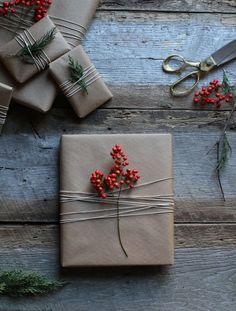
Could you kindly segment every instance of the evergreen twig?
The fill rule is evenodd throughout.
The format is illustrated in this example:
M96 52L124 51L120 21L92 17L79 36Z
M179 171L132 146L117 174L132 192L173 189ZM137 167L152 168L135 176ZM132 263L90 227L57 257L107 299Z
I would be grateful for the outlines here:
M25 272L21 270L15 269L16 270L4 271L0 271L0 295L4 295L17 297L24 296L39 296L46 295L65 285L67 283L60 281L54 281L47 278L37 273L33 272Z
M225 196L221 180L221 170L224 168L231 153L232 149L227 136L227 130L229 126L235 110L236 106L236 100L234 92L234 87L230 85L230 83L225 71L223 71L223 78L222 87L226 95L230 93L234 93L233 94L232 108L226 120L222 133L219 138L215 145L217 152L217 159L216 168L217 176L219 184L223 199L225 202Z
M220 171L225 165L229 157L230 152L231 154L232 149L228 140L226 132L225 132L223 137L222 140L217 142L219 150L219 157L218 155L216 170Z
M234 87L232 86L231 85L226 73L226 72L223 68L223 75L222 88L224 92L226 95L233 92L234 91Z
M84 72L83 68L79 63L79 62L74 60L70 55L69 57L69 66L71 75L70 79L72 83L76 83L76 84L80 85L81 88L84 93L88 94L87 86L85 82L82 78Z
M23 47L19 52L18 54L21 56L26 63L30 63L30 64L34 63L33 58L32 60L32 55L35 56L39 56L42 52L43 49L55 38L56 32L56 27L55 27L50 30L44 35L33 43L34 44L30 44L26 47Z

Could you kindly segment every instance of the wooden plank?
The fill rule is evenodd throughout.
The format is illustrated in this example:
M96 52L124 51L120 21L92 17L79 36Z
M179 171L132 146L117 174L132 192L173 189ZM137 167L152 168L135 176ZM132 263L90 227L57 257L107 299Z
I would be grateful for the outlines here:
M192 93L187 96L183 98L179 97L173 97L170 93L170 89L168 85L164 86L160 85L153 86L145 85L130 85L124 86L108 85L113 95L113 99L102 106L102 108L109 109L148 109L171 110L183 110L206 111L214 111L216 110L214 105L208 105L194 104L193 101L194 94ZM60 108L61 107L65 108L68 107L68 102L64 96L60 94L55 102L54 107ZM225 103L218 111L227 111L231 110L231 105Z
M122 0L102 0L100 6L100 10L125 10L123 11L131 10L140 11L138 10L145 11L152 11L183 12L218 12L231 13L236 12L236 4L234 0L224 0L220 1L208 0L201 0L197 1L191 0L186 1L184 0L168 0L164 1L146 0L128 0L130 1Z
M158 69L160 67L158 61L162 60L171 53L183 53L186 58L198 60L207 57L213 52L228 42L235 39L235 25L236 23L234 14L184 14L151 13L139 12L114 12L110 13L104 12L98 12L90 28L83 45L102 74L110 80L123 85L127 82L146 84L150 83L154 84L163 78ZM170 75L165 75L167 82L169 79ZM125 75L120 75L121 71L125 71Z
M76 311L81 310L92 311L96 310L101 311L119 310L130 311L154 311L158 310L173 311L173 307L177 311L188 310L201 311L205 310L210 311L220 310L235 311L236 295L235 297L236 255L235 248L213 249L177 249L176 254L176 264L172 267L145 267L98 269L61 270L58 266L58 249L43 247L26 249L19 248L11 249L3 249L0 254L1 268L7 268L20 267L30 270L38 271L52 277L60 277L69 282L67 286L58 292L47 297L12 299L1 297L1 311L24 311L32 310L63 311L67 310Z
M222 118L224 114L211 112L198 112L186 111L185 113L178 111L116 110L100 109L84 120L78 120L70 109L55 108L49 114L42 116L21 107L15 107L11 111L3 134L0 138L1 147L0 152L0 171L1 175L0 184L0 217L2 221L56 221L58 213L58 156L60 136L65 133L94 133L161 132L166 131L173 132L174 138L174 161L176 213L177 222L181 221L202 222L220 221L229 222L236 220L235 203L235 191L234 182L236 178L236 153L233 152L225 171L222 176L222 180L227 200L225 204L222 200L217 180L214 174L215 151L207 155L208 150L212 147L220 134L218 126L222 126ZM235 132L231 131L228 135L234 152L236 146L236 139Z
M19 129L17 133L28 134L26 133L34 134L32 137L43 139L49 135L51 136L66 133L75 133L79 130L81 132L96 132L101 133L122 131L130 132L135 131L139 132L164 131L162 130L179 132L194 131L199 129L208 131L212 130L216 131L222 128L228 115L228 112L197 110L167 110L151 109L149 110L140 108L132 109L98 109L84 119L79 119L70 107L55 107L49 114L43 115L16 105L13 110L12 106L5 128L5 135L14 134ZM234 131L234 125L236 117L233 117L231 126L232 134ZM23 114L19 120L19 113ZM129 127L132 121L132 128Z
M236 245L236 223L232 224L175 224L175 249L184 248L227 247ZM8 224L10 225L0 225L0 246L1 250L8 249L16 249L49 248L58 248L59 244L58 240L59 232L57 225L23 225L17 224L19 225Z

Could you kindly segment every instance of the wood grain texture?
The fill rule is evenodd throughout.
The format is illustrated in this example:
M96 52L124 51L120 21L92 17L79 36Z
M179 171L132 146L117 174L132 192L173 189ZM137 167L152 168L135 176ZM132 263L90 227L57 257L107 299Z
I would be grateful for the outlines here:
M175 227L175 249L184 248L195 248L218 247L229 247L236 246L236 224L177 224ZM58 225L33 225L35 224L27 225L9 225L0 225L0 250L15 249L52 248L59 248L59 234Z
M0 202L1 206L0 213L2 221L56 221L58 213L58 185L59 179L58 164L60 135L66 133L82 133L151 132L170 131L174 136L174 163L176 214L176 221L194 222L215 221L231 222L236 220L235 203L235 191L234 182L236 178L236 153L233 153L222 176L227 203L223 203L214 171L215 159L215 152L207 153L214 144L220 133L219 129L225 117L223 113L208 112L178 111L173 112L154 110L137 110L111 109L100 109L84 120L78 120L71 109L61 108L54 108L49 114L42 116L21 107L12 107L5 129L4 135L0 137L1 148L0 153L0 191L1 195ZM233 149L236 148L236 137L234 131L228 135Z
M161 267L113 269L84 269L70 271L58 269L58 248L48 247L25 249L20 248L2 250L0 254L1 268L10 268L16 265L26 269L38 271L52 277L61 277L70 283L63 289L49 297L29 299L15 299L1 298L0 311L7 311L47 311L79 311L108 311L112 310L117 311L155 311L159 310L172 311L192 310L197 311L234 311L236 300L235 292L236 270L236 249L225 248L199 249L176 249L176 264L172 267Z
M201 0L197 1L193 0L128 0L130 1L124 0L101 0L100 9L107 10L122 10L126 11L130 10L155 11L180 12L217 12L232 13L236 11L236 4L235 0L224 0L220 1L210 0Z
M96 17L93 22L84 43L85 48L96 66L108 81L114 82L112 84L125 85L125 83L153 85L163 81L164 83L170 79L171 75L164 74L161 70L160 62L171 53L181 53L187 58L199 60L209 56L209 54L235 38L235 27L236 22L233 14L226 15L224 14L187 14L183 13L179 14L175 13L171 14L164 13L136 12L112 12L108 14L107 12L97 12ZM122 71L127 73L122 75ZM172 80L177 77L172 76ZM217 30L218 35L215 34Z
M197 105L193 103L193 93L183 98L170 96L169 86L155 85L156 86L142 85L128 85L126 86L108 85L114 97L111 101L109 101L102 106L102 108L109 109L139 109L146 110L150 109L159 110L183 110L206 111L215 111L215 107L212 105L205 106ZM65 108L68 107L68 103L64 96L61 93L57 98L55 102L54 107L60 108L61 107ZM218 111L229 111L232 107L229 105L223 105Z

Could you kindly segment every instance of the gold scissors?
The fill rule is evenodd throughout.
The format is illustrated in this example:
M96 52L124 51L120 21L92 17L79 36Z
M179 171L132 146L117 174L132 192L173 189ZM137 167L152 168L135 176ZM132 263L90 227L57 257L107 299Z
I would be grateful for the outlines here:
M170 87L170 91L173 96L183 96L189 94L196 86L199 83L200 79L213 69L222 65L236 58L236 40L234 40L221 48L204 60L199 62L194 62L185 60L181 55L175 54L168 56L163 62L163 70L168 73L175 73L179 74L183 72L189 68L193 68L194 70L188 73L173 83ZM178 88L183 82L189 80L193 80L195 81L190 86L190 87L179 90ZM171 66L171 62L175 62L177 66Z

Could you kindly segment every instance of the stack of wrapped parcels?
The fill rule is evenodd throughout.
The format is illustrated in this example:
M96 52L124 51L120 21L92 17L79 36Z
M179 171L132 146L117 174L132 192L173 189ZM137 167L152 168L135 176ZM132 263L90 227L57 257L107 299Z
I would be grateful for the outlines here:
M78 116L83 117L113 97L112 95L86 54L80 45L81 41L84 37L93 16L99 3L99 0L54 0L49 8L47 16L35 23L33 13L28 9L19 5L15 14L0 16L0 82L12 87L13 91L12 97L16 102L44 113L50 109L58 92L62 91L73 107ZM76 75L72 75L75 68L70 67L71 62L81 70ZM65 88L61 83L67 83ZM81 84L87 87L81 89ZM94 96L95 92L98 96Z

